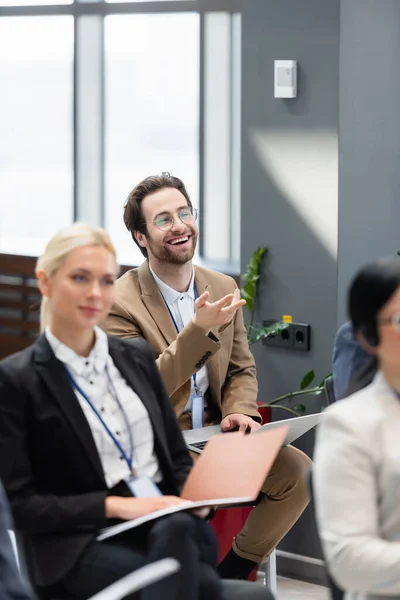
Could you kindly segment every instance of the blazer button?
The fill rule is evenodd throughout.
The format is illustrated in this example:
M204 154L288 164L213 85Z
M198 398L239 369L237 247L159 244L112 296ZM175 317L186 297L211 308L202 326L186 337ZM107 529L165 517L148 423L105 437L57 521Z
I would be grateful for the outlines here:
M201 366L201 363L199 362L195 364L195 366L198 370Z
M208 357L210 357L212 353L209 351L207 351L205 356Z

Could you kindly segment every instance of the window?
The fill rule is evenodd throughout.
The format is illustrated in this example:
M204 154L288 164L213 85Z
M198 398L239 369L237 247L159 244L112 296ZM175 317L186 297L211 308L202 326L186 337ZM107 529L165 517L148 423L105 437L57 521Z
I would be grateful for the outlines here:
M105 224L112 238L116 243L120 262L134 263L142 260L142 256L123 224L123 205L133 186L146 176L168 171L182 179L186 185L194 205L198 207L199 167L199 145L198 134L199 112L199 16L195 13L175 14L158 14L111 16L105 19L105 104L106 108L105 151Z
M240 262L240 81L240 41L241 27L240 16L224 12L206 14L204 34L204 93L203 97L204 115L204 160L202 218L203 231L202 240L202 257L217 264L231 263L233 270Z
M133 186L148 175L168 171L182 178L199 213L199 241L196 258L216 268L238 270L240 254L240 19L238 0L218 0L218 10L212 0L157 0L95 0L0 0L0 37L0 211L0 252L38 255L54 232L76 219L107 228L116 246L120 263L136 264L144 258L123 225L123 205Z
M0 133L0 206L1 210L0 229L0 251L4 252L36 255L42 252L45 244L57 229L67 225L73 220L73 18L69 16L56 17L5 17L0 19Z

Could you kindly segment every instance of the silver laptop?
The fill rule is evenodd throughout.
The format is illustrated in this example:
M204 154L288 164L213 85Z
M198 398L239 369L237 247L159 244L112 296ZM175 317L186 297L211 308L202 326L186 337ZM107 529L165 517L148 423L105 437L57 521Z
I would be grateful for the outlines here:
M259 428L257 431L263 431L278 428L284 425L289 427L288 432L282 446L290 444L312 428L320 423L325 413L315 413L317 414L306 415L268 423ZM216 425L207 427L183 431L184 438L189 449L194 452L200 453L210 438L215 435L221 433L220 425Z

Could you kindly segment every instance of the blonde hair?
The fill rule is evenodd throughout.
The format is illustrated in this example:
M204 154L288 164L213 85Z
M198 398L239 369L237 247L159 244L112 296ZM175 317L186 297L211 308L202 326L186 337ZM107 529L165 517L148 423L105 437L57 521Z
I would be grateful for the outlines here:
M35 271L37 275L39 270L44 270L48 277L52 275L58 270L69 253L76 248L88 246L101 246L105 248L116 258L116 252L110 238L104 229L93 227L87 224L80 222L75 222L74 224L58 232L48 243L42 256L38 258ZM41 301L40 318L40 327L41 333L50 324L51 308L48 298L43 296Z

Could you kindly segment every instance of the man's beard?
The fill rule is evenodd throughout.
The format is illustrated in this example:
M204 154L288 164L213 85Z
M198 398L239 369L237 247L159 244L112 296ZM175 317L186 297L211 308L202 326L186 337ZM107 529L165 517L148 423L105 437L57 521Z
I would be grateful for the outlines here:
M154 257L161 262L165 262L178 265L185 264L193 258L196 246L197 240L197 236L191 234L190 241L191 239L191 248L184 253L174 253L174 251L167 246L163 246L154 244L149 237L146 238L148 242L150 250Z

